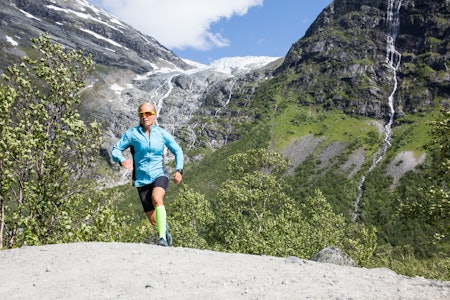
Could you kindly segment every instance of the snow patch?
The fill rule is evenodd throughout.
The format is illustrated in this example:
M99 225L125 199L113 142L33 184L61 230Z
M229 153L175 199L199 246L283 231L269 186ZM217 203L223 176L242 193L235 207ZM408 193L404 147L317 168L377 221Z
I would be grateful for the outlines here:
M227 57L216 60L207 65L186 59L181 59L186 63L195 68L184 72L188 74L191 74L210 69L223 73L230 75L247 73L253 70L261 68L270 63L280 58L281 57L257 56L246 56L242 57Z
M102 36L92 31L86 29L80 28L80 30L87 33L92 35L98 39L103 40L117 47L122 48L123 48L123 46L116 42L112 40Z
M31 14L30 14L27 12L20 9L18 10L23 13L24 15L25 13L25 16L29 18L39 20L37 21L42 21L42 20L36 17Z
M119 32L123 32L121 30L105 22L100 19L94 17L87 13L74 11L74 10L62 8L52 5L47 5L47 8L50 9L57 11L61 11L68 14L70 13L74 14L78 17L83 19L96 21L97 22L110 28ZM85 11L84 7L82 10ZM118 23L116 22L115 22L116 24Z
M18 46L18 42L15 41L12 37L8 36L6 36L6 38L7 42L11 44L13 46Z
M120 95L121 93L125 88L121 86L116 83L115 83L111 85L110 88L110 89L114 91L114 93Z

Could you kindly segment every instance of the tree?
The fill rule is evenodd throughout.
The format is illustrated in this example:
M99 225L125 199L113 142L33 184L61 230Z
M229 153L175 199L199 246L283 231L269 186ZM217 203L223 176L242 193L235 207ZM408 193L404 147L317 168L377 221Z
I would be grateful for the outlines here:
M191 189L184 187L180 197L169 203L168 208L171 212L170 217L171 231L174 237L175 243L179 246L196 248L200 249L209 247L206 238L208 229L214 222L214 214L209 203L203 195L195 192Z
M400 212L404 217L418 219L422 220L429 224L439 224L443 230L435 233L436 240L442 240L450 235L450 225L449 221L450 211L450 180L449 182L450 171L450 110L442 109L437 119L431 122L432 127L431 131L432 141L424 147L433 155L431 166L432 172L430 179L437 183L431 186L425 191L426 197L422 202L415 199L407 199L401 202Z
M216 230L218 244L228 251L256 254L277 255L281 256L290 251L289 255L294 255L295 241L304 238L302 230L306 225L293 200L284 193L283 186L275 176L256 171L254 173L246 174L239 179L231 179L224 183L219 192L219 202L216 220Z
M450 227L448 218L450 215L450 158L450 110L446 110L442 109L438 118L436 121L431 122L432 127L431 132L433 139L428 148L435 148L437 152L436 167L439 185L430 187L428 191L430 198L434 200L428 208L428 219L437 222L446 221L446 235L450 234ZM441 239L444 235L440 235Z
M231 156L229 160L229 169L234 176L223 184L218 194L219 202L217 206L216 226L215 228L217 244L224 250L239 252L280 256L295 255L304 258L308 258L322 249L328 246L334 245L342 247L345 252L345 246L350 244L346 235L347 227L344 216L335 214L331 206L318 189L313 197L309 197L298 203L285 193L288 187L283 176L289 162L278 154L262 149L257 149ZM359 245L359 241L353 240L352 249Z
M94 67L90 56L84 56L82 52L73 50L67 51L60 45L51 43L49 35L46 34L32 40L35 50L30 57L24 57L21 64L8 67L0 81L0 205L1 209L0 246L13 247L23 243L38 244L48 239L55 230L61 217L60 208L72 196L85 188L80 180L86 176L101 143L99 127L98 123L84 124L75 106L80 102L80 92L85 85L85 80Z

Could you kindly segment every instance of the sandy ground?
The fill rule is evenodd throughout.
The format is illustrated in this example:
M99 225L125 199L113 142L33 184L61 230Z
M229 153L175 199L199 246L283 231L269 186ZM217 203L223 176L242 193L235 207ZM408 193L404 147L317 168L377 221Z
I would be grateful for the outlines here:
M76 243L28 247L0 251L0 299L198 299L450 299L450 282L435 281L417 277L413 278L398 275L389 269L370 269L339 266L331 264L314 262L293 257L284 258L226 253L175 247L166 248L149 244L105 243Z

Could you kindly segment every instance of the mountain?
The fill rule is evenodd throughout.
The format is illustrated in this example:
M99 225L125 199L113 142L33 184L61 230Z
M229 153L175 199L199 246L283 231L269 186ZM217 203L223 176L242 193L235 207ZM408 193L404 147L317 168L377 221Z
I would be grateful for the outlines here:
M334 168L357 181L358 191L354 211L359 209L358 203L365 193L375 195L377 191L367 191L366 178L374 171L382 170L385 177L377 180L386 180L391 189L385 192L390 194L404 176L411 171L416 172L430 161L424 147L430 140L428 122L433 119L433 113L440 108L450 109L450 72L448 67L450 63L450 3L444 0L425 1L421 0L376 0L372 1L336 0L323 10L307 31L288 51L282 64L274 73L274 80L284 87L276 92L274 97L287 100L282 105L291 108L309 107L314 111L323 113L335 110L345 112L342 121L322 124L322 129L316 131L315 137L305 135L300 126L313 127L307 122L302 122L305 118L305 113L289 116L299 125L290 127L291 136L283 135L291 141L279 149L293 161L294 168L301 167L308 155L313 155L317 163L316 168L322 176ZM354 118L369 117L373 129L360 136L343 121L350 116ZM384 139L374 144L369 140L380 133ZM336 197L336 202L340 202L334 189L327 198ZM332 130L342 125L339 138ZM366 126L363 122L357 125L362 132ZM360 145L354 149L357 138ZM400 198L412 197L406 195L396 196Z

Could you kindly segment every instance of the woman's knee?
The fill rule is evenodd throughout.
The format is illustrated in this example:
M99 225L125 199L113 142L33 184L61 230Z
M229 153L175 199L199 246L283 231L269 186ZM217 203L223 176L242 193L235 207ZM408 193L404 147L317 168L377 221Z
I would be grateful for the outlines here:
M165 190L161 188L157 187L153 190L152 196L152 200L154 207L164 205L163 200L164 200Z
M164 205L163 201L163 197L155 196L151 198L153 199L152 200L154 207L160 206Z

